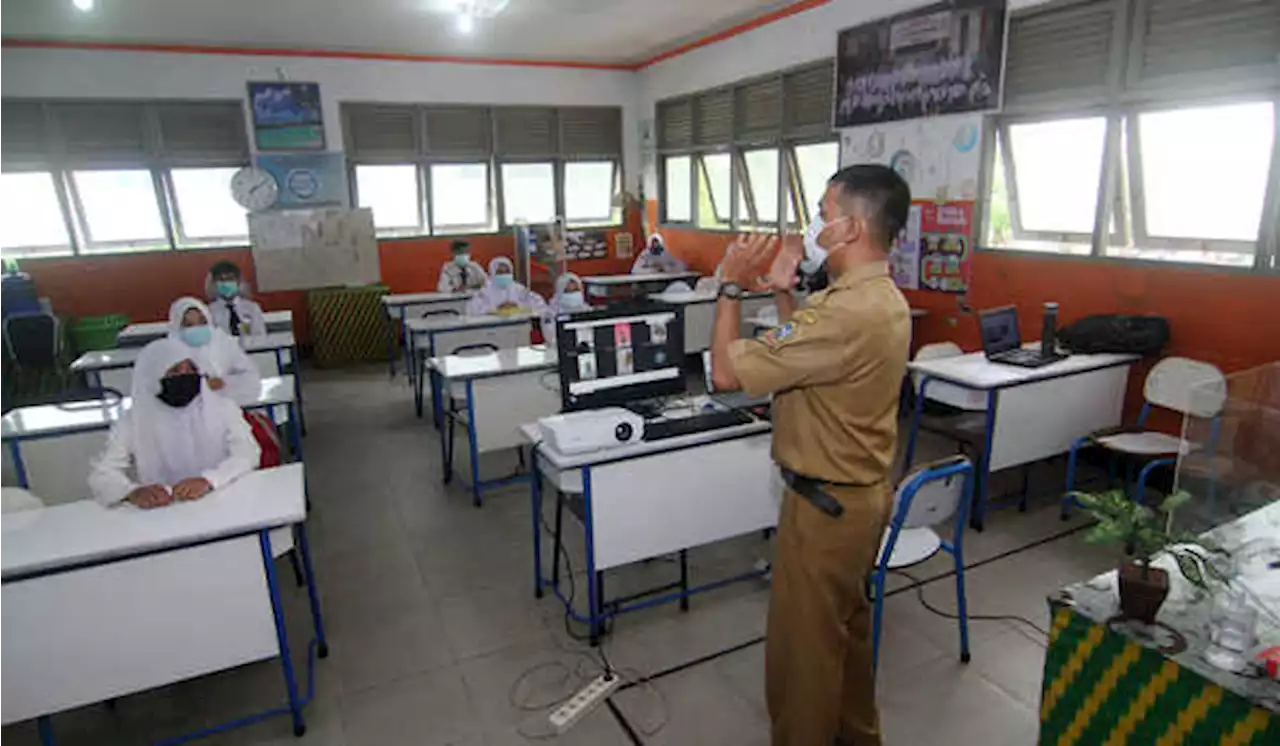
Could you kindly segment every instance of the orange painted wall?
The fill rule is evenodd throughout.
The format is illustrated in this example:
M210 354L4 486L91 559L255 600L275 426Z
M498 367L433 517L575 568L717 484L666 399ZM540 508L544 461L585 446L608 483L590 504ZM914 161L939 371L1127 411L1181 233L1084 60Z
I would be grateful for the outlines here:
M40 295L50 297L57 314L87 316L121 312L134 321L150 321L165 318L170 302L182 295L202 295L207 269L218 260L230 260L240 266L250 284L255 281L251 252L246 248L220 250L176 251L67 258L31 259L20 262L21 268L35 279ZM379 240L379 256L383 281L395 293L435 291L441 265L449 260L452 237ZM310 341L305 291L288 291L258 294L254 296L266 310L293 310L296 336L303 345ZM465 237L471 242L473 258L483 265L498 255L513 257L513 238L508 234ZM631 260L612 258L571 262L570 269L580 274L611 274L629 272ZM640 216L632 215L622 230L632 232L638 246ZM606 230L611 248L616 230ZM550 290L535 284L534 289L545 294Z

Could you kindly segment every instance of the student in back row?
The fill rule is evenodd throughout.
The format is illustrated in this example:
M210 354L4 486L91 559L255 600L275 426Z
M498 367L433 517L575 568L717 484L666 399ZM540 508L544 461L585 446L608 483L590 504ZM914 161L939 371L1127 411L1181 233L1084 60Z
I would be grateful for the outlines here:
M260 305L244 296L244 288L240 269L233 262L221 261L212 266L209 273L207 288L214 325L231 336L258 336L267 334L265 318Z
M467 315L507 314L525 311L541 315L546 311L546 301L539 295L515 280L512 261L505 257L499 257L492 260L489 265L490 277L484 287L474 294L467 303L466 310Z
M451 245L452 261L441 268L437 288L438 292L447 293L475 292L483 288L489 279L483 268L471 259L469 251L470 245L466 241L456 240Z
M654 233L649 237L646 249L641 254L634 263L631 272L633 274L667 274L684 272L688 270L688 265L680 259L667 251L664 240L660 234Z

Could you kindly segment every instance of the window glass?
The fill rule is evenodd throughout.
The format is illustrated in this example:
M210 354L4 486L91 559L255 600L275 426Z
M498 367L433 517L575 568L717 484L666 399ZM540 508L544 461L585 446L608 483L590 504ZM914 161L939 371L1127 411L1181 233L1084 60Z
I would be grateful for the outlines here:
M612 202L616 191L615 165L612 161L566 162L565 167L565 221L572 225L597 224L607 224L614 221L615 209Z
M231 179L238 169L232 168L174 168L170 173L181 230L182 238L197 243L203 243L217 239L237 240L242 243L247 240L247 230L246 210L235 201L231 193Z
M1032 232L1092 234L1100 179L1107 121L1102 116L1030 123L1012 124L1008 130L1016 183L1017 208L1022 230Z
M434 164L430 167L431 183L431 211L432 227L435 232L454 232L464 230L491 230L496 227L492 225L489 197L488 164L482 163L463 164Z
M356 188L359 207L368 207L372 209L375 228L380 233L403 233L420 232L422 228L418 206L419 195L416 166L411 164L392 165L356 165L355 170Z
M665 159L665 220L669 222L690 222L692 218L690 185L691 179L691 156L672 156Z
M1154 237L1256 241L1261 221L1274 135L1274 104L1268 102L1144 113L1137 116L1142 186L1145 205L1146 235Z
M72 172L72 180L82 208L91 251L94 244L116 244L108 248L133 247L137 248L158 247L167 243L164 224L161 215L155 187L150 171L143 169L101 170Z
M726 230L730 228L730 215L732 186L731 175L731 157L728 153L704 154L699 159L701 165L698 176L698 210L697 223L699 227Z
M5 255L23 255L65 253L71 248L61 207L57 197L53 175L47 172L15 172L0 174L0 197L3 201L3 213L0 219L0 243Z
M777 200L778 196L778 149L761 149L743 152L743 157L756 210L755 225L762 228L774 228L778 220ZM745 197L745 189L739 189L739 221L745 225L752 224Z
M556 215L555 201L554 169L551 163L540 163L518 164L508 163L502 165L502 176L504 207L504 220L508 225L520 220L529 223L547 223L553 221Z
M795 158L803 198L811 220L816 214L817 206L826 190L827 183L839 168L839 146L837 142L825 142L794 147ZM794 207L788 199L788 222L795 222Z

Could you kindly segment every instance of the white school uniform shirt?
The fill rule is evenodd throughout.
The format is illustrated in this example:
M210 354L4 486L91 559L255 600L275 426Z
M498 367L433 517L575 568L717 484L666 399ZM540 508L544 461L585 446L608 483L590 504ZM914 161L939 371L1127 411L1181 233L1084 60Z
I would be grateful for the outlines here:
M220 297L210 300L208 303L215 326L230 335L235 336L230 324L231 316L230 309L233 304L240 322L240 332L238 336L262 336L268 332L264 314L260 305L256 302L240 296L228 300Z
M492 275L496 274L495 269L500 266L512 267L510 260L500 257L491 261L489 267L490 277L483 288L475 293L468 301L465 311L467 315L482 315L495 313L500 306L509 303L528 309L535 314L542 315L546 309L546 301L539 295L522 284L515 282L504 288L500 288L494 283Z
M203 477L217 490L258 467L260 449L239 407L230 399L212 392L202 380L201 393L185 407L172 407L158 398L164 373L175 364L190 358L188 345L166 338L151 342L141 351L133 372L131 405L111 428L104 451L94 463L88 482L94 499L106 507L119 503L138 487L156 484L171 487L184 479Z
M543 337L549 347L554 347L556 343L556 319L560 314L591 310L592 308L586 301L584 296L580 303L568 301L564 296L565 288L570 280L576 280L580 288L584 287L580 278L576 273L567 272L556 279L556 290L543 315L542 326Z
M677 273L687 271L687 264L664 249L661 253L655 255L646 249L635 261L631 270L631 274L660 274Z
M219 328L214 326L209 344L198 347L188 346L181 336L181 320L188 309L198 309L207 319L212 319L212 313L208 307L196 298L186 297L177 300L171 307L169 317L169 338L187 348L188 354L201 373L208 377L221 379L224 383L224 388L216 392L229 398L240 407L247 406L257 401L261 388L261 375L257 366L244 351L237 340Z
M448 261L441 269L438 282L437 291L443 293L473 292L483 288L488 279L486 272L476 261L470 261L463 267L452 261Z

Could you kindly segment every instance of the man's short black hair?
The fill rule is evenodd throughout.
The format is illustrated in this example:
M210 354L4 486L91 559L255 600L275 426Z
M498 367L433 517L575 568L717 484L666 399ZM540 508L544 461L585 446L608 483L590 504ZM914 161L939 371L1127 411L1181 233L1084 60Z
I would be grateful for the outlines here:
M232 275L238 279L242 277L241 271L235 263L228 261L219 261L212 266L210 270L210 275L216 278L221 276Z
M454 240L451 244L451 252L455 254L467 251L470 247L470 243L464 240Z
M828 183L840 186L843 198L851 198L861 202L864 216L883 242L884 247L887 251L906 223L911 202L910 188L903 178L891 168L877 164L857 164L840 169Z

